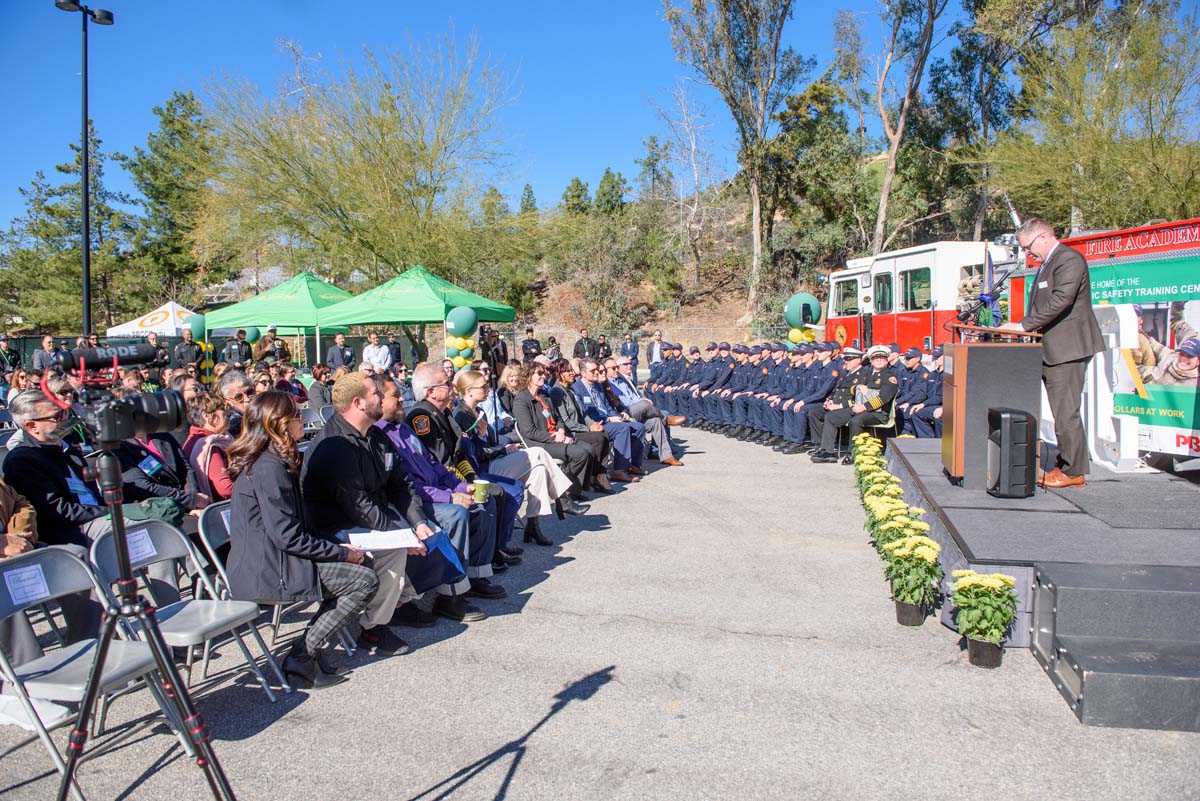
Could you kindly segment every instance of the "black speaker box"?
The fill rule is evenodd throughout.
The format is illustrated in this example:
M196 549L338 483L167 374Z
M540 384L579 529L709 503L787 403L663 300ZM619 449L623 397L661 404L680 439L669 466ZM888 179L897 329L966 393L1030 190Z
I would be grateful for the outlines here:
M986 486L987 492L995 497L1014 498L1023 498L1031 496L1035 490L1038 434L1036 417L1023 410L993 407L988 409L988 432Z

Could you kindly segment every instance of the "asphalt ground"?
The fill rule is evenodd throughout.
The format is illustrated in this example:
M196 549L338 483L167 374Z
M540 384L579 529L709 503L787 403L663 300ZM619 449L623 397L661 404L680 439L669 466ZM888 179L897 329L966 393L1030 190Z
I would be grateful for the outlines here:
M272 705L237 668L240 658L230 645L213 665L220 681L197 692L199 706L216 735L216 750L240 799L884 799L983 795L1015 799L1200 799L1200 735L1083 727L1026 650L1009 651L998 671L971 667L956 635L930 619L917 630L897 626L879 560L866 541L849 467L823 465L687 428L677 430L686 467L658 469L639 483L593 501L589 515L544 524L556 547L526 546L525 562L498 578L510 592L504 601L481 602L491 615L481 623L396 630L415 647L411 654L387 659L355 654L350 682L322 692L293 694ZM89 799L199 799L208 796L203 777L161 727L83 765L78 776ZM0 797L18 799L52 798L58 777L36 744L0 760ZM145 693L115 701L109 721L115 726L153 710ZM15 741L17 729L2 727L0 749Z

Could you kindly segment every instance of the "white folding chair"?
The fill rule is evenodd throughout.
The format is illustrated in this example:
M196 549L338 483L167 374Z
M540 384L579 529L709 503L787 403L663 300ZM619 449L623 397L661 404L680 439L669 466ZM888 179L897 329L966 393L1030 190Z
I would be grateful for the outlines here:
M217 573L219 598L231 598L230 583L220 551L230 542L230 531L231 501L222 501L208 506L202 511L198 526L200 539ZM300 602L260 603L260 606L271 606L271 646L277 645L279 628L284 614L289 611L307 606L308 602ZM344 626L338 630L338 636L347 654L353 654L356 649L354 640Z
M18 666L12 665L4 651L0 648L0 676L5 684L7 694L15 695L36 733L7 750L5 754L39 739L61 775L65 770L65 762L33 704L33 700L77 704L82 702L98 644L96 637L73 643ZM106 590L84 562L67 551L50 546L0 561L0 621L32 607L75 593L94 592L102 598ZM183 733L175 712L158 687L155 659L148 645L140 641L114 638L109 645L99 684L100 699L136 688L144 679L187 754L195 756L194 747ZM77 784L72 784L72 796L83 801L83 795ZM58 722L54 727L75 722L73 715ZM95 730L102 729L102 719L97 709ZM92 750L84 758L96 757L101 751Z
M277 699L239 631L244 626L255 639L284 691L291 692L291 688L255 625L261 611L255 602L220 599L214 585L199 565L203 564L199 554L183 532L161 520L146 520L130 525L126 533L131 566L137 576L148 565L169 560L180 560L186 564L194 582L203 587L212 600L196 598L167 604L156 609L156 618L164 640L169 646L188 648L187 671L190 685L192 669L192 648L205 644L202 677L207 678L211 645L220 635L231 634L238 645L248 665L272 703ZM109 532L94 540L89 556L111 602L116 603L111 587L119 577L113 534ZM137 626L131 626L130 635L140 638L142 633ZM147 588L153 599L153 586L146 580Z

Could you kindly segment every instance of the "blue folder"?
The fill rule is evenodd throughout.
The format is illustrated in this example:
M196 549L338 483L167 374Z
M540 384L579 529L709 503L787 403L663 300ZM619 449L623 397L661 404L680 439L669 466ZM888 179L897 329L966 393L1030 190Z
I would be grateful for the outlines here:
M423 593L444 584L454 584L460 581L467 575L458 553L444 531L438 531L435 535L423 541L428 553L424 556L409 555L406 561L406 573L416 592Z

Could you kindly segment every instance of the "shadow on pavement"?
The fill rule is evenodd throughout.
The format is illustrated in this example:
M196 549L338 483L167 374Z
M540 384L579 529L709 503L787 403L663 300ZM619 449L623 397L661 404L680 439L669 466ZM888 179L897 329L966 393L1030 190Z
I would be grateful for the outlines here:
M570 684L554 696L555 700L548 712L527 731L518 737L411 798L410 801L428 798L434 801L447 798L471 782L490 767L511 755L512 759L498 789L492 798L496 801L505 799L526 751L528 741L537 731L571 702L588 700L603 686L611 681L615 666L610 666L594 672ZM474 797L484 797L473 793Z

